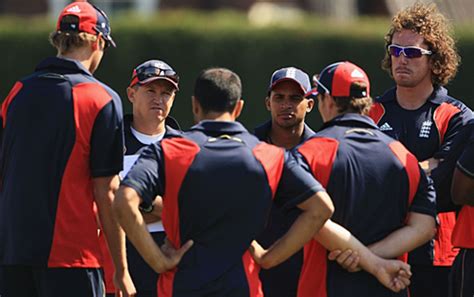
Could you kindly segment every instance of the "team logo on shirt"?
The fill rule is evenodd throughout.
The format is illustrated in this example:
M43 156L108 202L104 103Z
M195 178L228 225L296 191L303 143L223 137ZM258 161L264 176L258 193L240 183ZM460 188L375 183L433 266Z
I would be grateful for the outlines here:
M432 124L432 121L428 120L427 120L422 123L422 124L419 135L420 138L429 138L430 133Z
M380 126L380 130L383 131L392 131L393 129L386 121L384 124Z

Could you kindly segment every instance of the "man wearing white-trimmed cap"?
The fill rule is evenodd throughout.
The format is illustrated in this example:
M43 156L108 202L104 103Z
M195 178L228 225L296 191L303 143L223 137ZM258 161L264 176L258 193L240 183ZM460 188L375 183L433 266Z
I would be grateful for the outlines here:
M128 99L132 104L132 114L124 116L125 151L124 162L124 170L119 174L123 178L138 157L141 149L146 146L171 136L176 136L181 133L179 125L175 119L169 116L178 89L179 77L173 68L165 62L160 60L148 60L134 68L129 86L127 90ZM156 285L159 275L145 262L131 243L127 240L127 257L129 270L137 291L136 297L152 297L157 295ZM150 208L141 208L142 213L147 224L147 228L156 243L160 246L164 243L165 234L161 220L161 198L157 198ZM113 297L114 290L112 280L113 269L109 260L104 267L105 273L107 294Z
M255 128L254 133L260 140L288 149L292 148L310 137L314 132L305 122L305 117L312 109L314 105L314 99L304 97L311 88L309 76L303 71L294 67L286 67L277 70L272 74L268 89L268 94L265 100L265 105L272 119ZM260 276L264 293L266 297L287 296L295 296L300 272L303 260L303 251L301 250L286 261L275 268L260 271ZM259 238L259 242L266 248L288 231L294 221L298 217L299 211L295 209L287 214L273 205L267 226L264 232Z

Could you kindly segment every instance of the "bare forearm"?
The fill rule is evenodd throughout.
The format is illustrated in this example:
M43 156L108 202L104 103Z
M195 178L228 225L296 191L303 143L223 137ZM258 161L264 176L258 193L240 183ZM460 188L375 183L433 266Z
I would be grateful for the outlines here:
M160 273L166 270L164 264L166 260L160 249L155 242L148 231L142 215L139 210L139 199L130 199L130 193L121 189L118 191L114 207L115 213L118 221L126 233L128 238L132 243L143 258L156 272ZM134 190L128 189L130 191Z
M332 204L328 195L325 193L318 193L321 197L314 201L319 201L310 208L304 210L296 220L286 234L271 246L266 254L262 259L261 266L265 268L269 268L278 265L302 248L308 241L312 239L315 233L319 230L332 214Z
M124 271L127 267L127 263L125 251L125 236L117 221L115 219L112 210L112 202L114 198L114 192L117 190L119 182L117 176L109 179L105 178L100 178L94 179L94 193L98 211L101 227L105 235L111 256L113 260L116 271Z
M338 224L330 220L329 219L317 234L316 234L314 238L329 251L338 250L347 250L349 249L357 253L360 257L359 266L368 272L374 274L376 270L378 261L377 257L364 245L346 229Z
M383 258L393 258L398 257L410 251L432 239L435 234L435 225L434 218L427 215L415 214L419 218L413 222L408 221L408 225L396 230L380 241L369 246L371 251Z

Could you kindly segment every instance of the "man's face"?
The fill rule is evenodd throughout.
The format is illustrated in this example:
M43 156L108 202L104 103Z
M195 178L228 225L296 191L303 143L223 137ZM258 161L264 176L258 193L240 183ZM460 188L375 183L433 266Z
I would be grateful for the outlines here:
M391 56L392 68L392 74L397 86L411 88L416 87L424 83L431 83L431 71L430 56L426 55L422 55L421 57L408 59L401 53L399 57ZM413 46L428 49L428 46L425 44L422 36L410 30L403 29L403 30L394 33L391 44L403 46Z
M165 80L159 79L144 85L136 85L137 87L129 88L128 96L133 105L133 112L134 118L139 117L145 120L163 122L168 115L174 102L176 89L171 83Z
M305 118L306 112L310 112L314 104L314 100L304 98L304 93L298 83L289 80L287 81L283 81L274 86L269 95L265 100L266 108L271 112L272 122L273 125L277 125L283 128L291 128L296 126L303 122Z

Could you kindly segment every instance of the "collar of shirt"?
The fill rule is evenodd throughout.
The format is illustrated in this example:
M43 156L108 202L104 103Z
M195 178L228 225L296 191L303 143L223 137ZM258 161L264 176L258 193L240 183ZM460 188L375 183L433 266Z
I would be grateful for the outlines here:
M440 104L446 101L445 100L445 99L448 95L448 91L446 88L442 87L437 87L437 89L436 87L430 96L429 95L428 101L429 101L435 104ZM382 96L378 96L375 101L378 102L382 103L386 102L393 101L396 99L396 87L393 87L385 92Z
M226 133L231 134L235 134L245 132L247 132L246 128L240 123L235 121L231 122L232 121L220 121L208 120L203 120L189 129L194 130L210 132Z
M62 57L49 57L44 60L36 67L36 71L40 71L49 69L53 68L64 69L65 71L80 72L81 72L86 75L92 76L92 75L79 61Z
M328 127L337 125L338 126L345 126L358 127L378 129L378 127L370 117L354 113L346 113L337 116L331 120L323 124L320 130L322 130Z
M266 141L266 139L268 139L269 134L272 127L272 121L270 120L258 126L254 129L254 134L259 140ZM306 140L316 133L306 124L304 124L304 128L300 143L304 142Z

